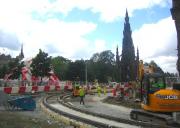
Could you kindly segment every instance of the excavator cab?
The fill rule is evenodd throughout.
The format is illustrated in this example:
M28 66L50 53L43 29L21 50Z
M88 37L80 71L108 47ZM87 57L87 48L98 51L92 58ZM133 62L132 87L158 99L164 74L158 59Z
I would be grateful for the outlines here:
M134 120L138 120L139 121L152 123L160 125L167 125L174 124L172 114L174 112L179 112L180 110L180 90L174 88L166 88L165 79L166 78L162 75L157 73L150 73L148 74L144 74L144 75L141 82L141 108L143 109L133 109L130 114L130 118ZM177 84L176 88L180 87Z
M142 87L141 99L142 103L141 104L142 109L147 110L145 111L158 112L173 112L180 111L180 91L176 89L172 88L166 88L165 78L162 74L156 73L151 73L149 74L145 74L142 80L141 89Z
M141 88L141 108L143 109L133 109L130 113L130 118L134 120L145 122L147 122L160 125L168 125L172 123L174 124L174 118L172 113L180 112L180 81L172 81L172 79L167 79L167 77L165 82L165 76L164 78L163 74L157 73L153 70L153 66L146 68L144 67L143 62L141 59L139 66L138 78L140 82ZM170 82L171 84L173 86L170 86Z
M141 95L141 99L142 103L148 105L150 101L149 100L149 95L152 94L153 94L161 89L162 89L166 88L165 79L166 78L162 77L164 76L158 73L152 73L150 74L145 74L142 80L141 85L141 91L142 89L141 93L142 91Z

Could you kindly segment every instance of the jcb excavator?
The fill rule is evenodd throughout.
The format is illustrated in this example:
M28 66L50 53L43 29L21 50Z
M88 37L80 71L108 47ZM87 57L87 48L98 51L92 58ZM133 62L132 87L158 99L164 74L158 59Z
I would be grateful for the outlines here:
M140 61L139 68L139 75L141 87L141 108L143 109L135 109L131 111L130 115L131 119L139 121L148 122L155 124L165 125L175 123L179 124L176 121L174 122L172 114L175 112L180 112L180 83L173 83L173 87L171 88L166 88L165 77L161 74L153 72L152 67L150 67L148 73L147 71L145 72L143 61Z

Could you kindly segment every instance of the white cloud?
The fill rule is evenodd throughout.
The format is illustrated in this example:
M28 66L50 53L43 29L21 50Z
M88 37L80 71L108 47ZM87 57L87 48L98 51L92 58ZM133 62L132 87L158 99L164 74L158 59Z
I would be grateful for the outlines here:
M90 10L94 13L99 13L100 15L100 19L106 22L111 22L115 20L119 17L124 17L125 12L126 8L128 8L129 14L132 15L132 13L136 10L141 9L150 8L156 5L158 5L161 7L168 6L171 4L171 0L97 0L80 0L76 1L72 0L58 0L52 4L53 10L53 11L58 12L60 12L66 15L75 8L82 9L80 10L85 10L89 9Z
M146 59L147 62L151 62L149 61L153 60L164 70L162 71L173 73L177 73L176 67L177 57L178 56L157 56L159 57L155 57Z
M11 33L15 33L19 39L20 43L24 43L24 50L26 58L32 57L38 53L39 48L47 52L56 51L51 55L60 55L72 59L72 57L76 60L75 55L79 54L79 51L83 51L84 57L91 56L91 53L99 52L99 50L105 51L107 42L101 39L97 39L93 42L88 41L84 36L96 30L97 25L95 23L91 23L82 21L78 22L66 22L54 19L48 19L45 21L32 20L32 12L37 12L40 16L49 13L60 12L66 15L75 8L82 10L86 10L88 9L94 13L98 13L101 20L107 22L111 22L115 20L119 17L124 17L126 7L131 16L135 10L141 9L150 8L156 5L163 7L171 5L171 0L97 0L58 0L51 3L47 0L0 0L0 29L7 32ZM133 39L136 47L138 45L140 52L140 57L143 59L147 59L152 58L157 55L161 61L157 63L163 62L161 66L165 68L168 67L167 70L172 71L176 68L170 69L168 64L163 61L165 59L163 55L168 55L166 51L170 51L168 53L170 58L172 57L173 63L176 59L174 58L176 55L176 34L174 24L170 17L165 19L155 24L146 24L142 26L139 30L134 31L133 35ZM7 51L15 56L17 55L17 51L9 51L7 48L6 51ZM166 59L168 61L171 59ZM0 49L2 51L4 49Z
M171 5L171 0L56 0L55 2L51 2L47 0L9 0L3 1L5 0L0 0L0 18L1 20L5 19L9 19L10 23L11 22L13 21L18 23L22 17L27 18L26 15L31 13L34 12L38 12L41 16L50 12L52 13L59 12L64 14L65 16L74 9L77 8L81 10L88 10L88 9L94 13L99 13L100 17L101 20L107 22L111 22L115 20L119 17L124 17L126 7L128 9L130 16L136 10L150 8L156 5L163 7Z
M46 0L39 0L41 1L32 0L30 1L18 0L14 3L9 0L3 2L0 0L0 15L0 19L1 21L0 26L0 30L5 30L10 33L15 33L18 37L20 42L24 44L24 53L27 58L35 56L38 52L40 48L45 51L53 55L60 55L72 59L80 59L74 56L80 57L80 53L83 59L83 54L78 52L80 51L84 52L85 58L90 57L92 52L96 52L100 49L101 50L105 50L105 41L97 39L97 40L93 42L89 42L84 36L92 32L96 29L96 24L83 21L75 22L66 22L55 19L48 19L45 21L40 21L32 19L31 14L34 10L40 14L44 14L51 11L55 11L60 9L55 3L51 4ZM19 51L11 51L7 48L5 52L9 53L15 57ZM66 2L57 1L66 8ZM83 7L81 8L86 8L86 5L80 5ZM73 7L68 9L69 12ZM82 2L82 4L87 4L83 2ZM22 4L16 4L20 2ZM3 49L0 50L3 52ZM61 11L63 11L63 7L62 9Z
M93 53L100 52L104 51L106 48L106 42L103 40L99 40L99 39L95 41L95 45L93 51L92 50Z
M52 50L56 50L56 54L53 55L60 55L65 57L70 58L78 51L85 48L88 48L89 42L83 36L95 30L96 28L96 24L81 21L81 22L68 23L53 19L55 20L49 20L46 22L35 22L34 21L33 26L30 26L29 31L27 31L25 36L22 37L25 43L24 50L25 48L28 56L33 54L33 55L37 54L39 48L40 48L47 52L52 52L50 48L52 48ZM51 47L47 47L50 46L51 44Z
M144 24L140 29L133 31L133 39L135 47L137 47L138 46L140 54L140 58L144 60L145 61L155 60L156 63L160 66L166 71L172 72L176 71L177 50L176 52L177 46L176 31L174 22L171 17L170 17L163 19L156 23L150 24ZM170 64L168 63L171 63L171 66L169 66Z

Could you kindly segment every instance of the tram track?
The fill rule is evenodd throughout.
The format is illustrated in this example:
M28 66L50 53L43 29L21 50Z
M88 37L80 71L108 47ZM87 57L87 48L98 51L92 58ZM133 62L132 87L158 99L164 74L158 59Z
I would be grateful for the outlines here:
M68 93L64 94L58 95L52 95L46 96L43 100L43 102L44 106L54 112L69 118L74 120L78 122L82 122L89 125L100 128L113 128L130 127L153 127L157 128L161 127L168 128L173 128L169 126L163 126L155 124L143 122L139 122L132 120L130 120L109 116L102 114L95 113L84 110L81 109L72 105L65 101L65 99L69 97L71 95ZM72 114L74 113L70 111L72 110L81 113L80 117L78 114ZM84 114L88 116L92 116L90 119L86 118L85 119L82 115ZM65 107L68 108L69 112L63 110ZM53 105L51 104L56 104L59 103L59 105ZM97 121L99 120L104 120L102 121ZM62 109L58 109L58 107L60 108Z

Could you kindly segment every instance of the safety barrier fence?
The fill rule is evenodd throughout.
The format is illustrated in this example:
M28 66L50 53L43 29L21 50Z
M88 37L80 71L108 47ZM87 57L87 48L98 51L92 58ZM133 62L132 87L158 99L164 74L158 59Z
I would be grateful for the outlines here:
M60 84L58 85L52 85L36 86L14 86L4 87L0 87L0 91L2 91L8 94L14 94L18 93L19 94L28 93L43 92L55 91L66 90L71 90L72 88L72 87L71 83L67 82L60 82Z

